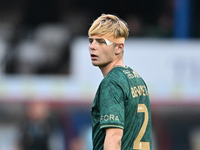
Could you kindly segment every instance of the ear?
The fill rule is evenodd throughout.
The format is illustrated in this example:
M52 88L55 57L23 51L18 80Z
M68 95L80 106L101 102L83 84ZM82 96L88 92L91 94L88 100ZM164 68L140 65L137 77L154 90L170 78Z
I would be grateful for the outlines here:
M119 43L121 44L117 44L115 48L116 49L115 54L117 55L121 53L123 53L124 45L123 43Z

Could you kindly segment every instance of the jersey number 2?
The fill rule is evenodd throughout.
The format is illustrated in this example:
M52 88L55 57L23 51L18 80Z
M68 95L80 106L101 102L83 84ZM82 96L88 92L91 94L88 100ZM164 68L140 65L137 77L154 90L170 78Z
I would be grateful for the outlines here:
M140 113L144 113L145 117L144 116L144 121L142 126L137 137L134 142L133 149L146 150L150 150L150 143L148 142L142 142L141 140L144 134L145 133L149 118L147 107L146 108L145 104L140 104L139 103L137 112Z

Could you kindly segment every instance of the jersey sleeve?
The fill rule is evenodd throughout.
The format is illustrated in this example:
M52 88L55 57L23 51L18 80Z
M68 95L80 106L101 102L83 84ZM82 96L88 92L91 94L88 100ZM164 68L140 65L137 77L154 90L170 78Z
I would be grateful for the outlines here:
M102 82L100 96L100 128L119 128L124 129L124 118L125 120L124 111L124 104L123 89L118 83L111 81L104 81L106 82Z

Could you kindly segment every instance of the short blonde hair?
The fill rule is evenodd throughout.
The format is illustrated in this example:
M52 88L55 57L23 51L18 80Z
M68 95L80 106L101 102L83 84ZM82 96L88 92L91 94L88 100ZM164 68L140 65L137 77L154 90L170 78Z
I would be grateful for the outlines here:
M101 16L94 21L88 32L89 37L90 36L98 35L102 36L101 35L109 34L107 35L112 36L117 39L122 37L126 39L128 38L129 32L127 25L127 23L121 19L114 15L108 14L102 14Z

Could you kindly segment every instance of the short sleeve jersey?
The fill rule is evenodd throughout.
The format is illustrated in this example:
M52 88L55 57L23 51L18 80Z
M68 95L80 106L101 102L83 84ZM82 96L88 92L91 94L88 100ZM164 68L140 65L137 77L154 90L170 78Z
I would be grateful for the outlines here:
M124 150L134 150L132 149L141 150L152 150L152 143L151 141L152 137L151 120L151 116L149 96L146 84L140 76L134 71L129 67L118 67L113 68L101 82L98 89L93 102L92 107L92 132L93 146L93 150L103 150L103 147L106 133L104 128L118 128L123 129L123 133L121 149Z

